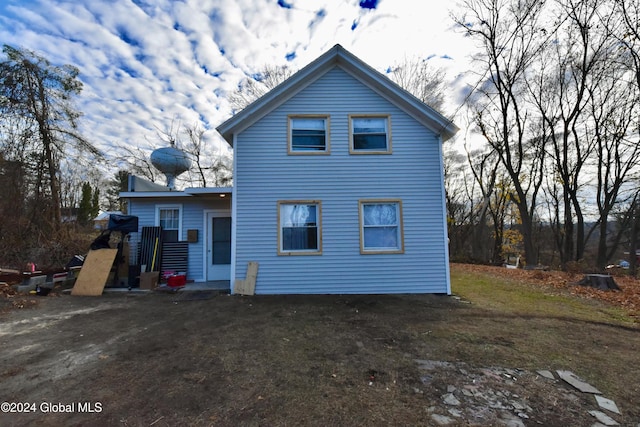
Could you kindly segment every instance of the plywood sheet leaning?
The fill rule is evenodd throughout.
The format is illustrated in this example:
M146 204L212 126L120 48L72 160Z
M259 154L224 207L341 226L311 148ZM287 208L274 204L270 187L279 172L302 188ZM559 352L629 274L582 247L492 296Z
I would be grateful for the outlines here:
M70 295L93 296L98 296L102 294L107 281L117 253L117 249L101 249L89 251Z
M256 283L259 264L258 262L250 261L248 264L246 276L245 280L239 279L236 280L234 286L234 293L242 295L254 295Z

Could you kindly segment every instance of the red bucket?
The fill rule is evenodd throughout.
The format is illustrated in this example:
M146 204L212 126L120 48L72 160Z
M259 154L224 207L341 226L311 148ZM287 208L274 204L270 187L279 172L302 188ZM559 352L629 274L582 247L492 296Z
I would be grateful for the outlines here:
M184 287L186 284L186 275L172 275L174 276L170 276L167 280L167 286L172 287Z

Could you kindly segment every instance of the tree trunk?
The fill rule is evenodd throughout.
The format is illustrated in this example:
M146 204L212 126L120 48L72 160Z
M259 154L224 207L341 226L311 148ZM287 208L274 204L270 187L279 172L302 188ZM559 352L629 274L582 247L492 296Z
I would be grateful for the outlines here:
M599 234L597 256L596 264L598 269L602 270L606 267L607 259L607 236L608 220L603 216L599 225Z
M46 167L48 172L51 202L51 214L52 226L54 230L59 230L62 222L61 213L60 193L57 175L57 163L52 149L53 143L47 130L41 127L41 131L45 157Z
M476 262L485 264L488 260L487 247L486 243L487 239L486 212L488 210L483 206L478 222L475 225L473 229L473 238L471 241L472 259Z
M529 211L527 209L527 202L523 203L517 202L516 204L520 215L524 249L524 257L525 265L537 265L538 263L537 252L534 245L533 234L533 218L529 215Z
M585 240L585 232L584 217L581 210L579 203L576 196L575 204L576 220L575 256L575 261L579 261L584 258ZM606 240L605 242L605 249L606 247Z
M574 241L573 237L574 231L574 227L572 213L572 206L565 189L564 204L564 223L562 227L563 231L563 245L561 255L561 260L563 269L566 269L566 265L568 262L573 260L574 250Z

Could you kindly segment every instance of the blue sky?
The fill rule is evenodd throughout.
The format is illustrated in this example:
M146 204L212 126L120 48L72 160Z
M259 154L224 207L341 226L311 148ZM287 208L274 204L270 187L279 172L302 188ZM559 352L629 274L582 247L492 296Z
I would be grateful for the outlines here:
M211 131L206 134L214 150L227 150L214 129L232 114L225 95L235 89L243 77L254 74L265 65L287 65L298 70L338 42L377 70L383 71L407 57L430 58L436 65L448 68L451 80L468 67L469 60L463 38L454 31L447 2L406 0L22 0L1 0L0 5L0 39L2 43L32 49L57 64L72 64L79 68L84 87L76 107L84 113L81 130L95 145L108 152L111 146L124 145L146 148L163 145L156 130L168 130L172 123L197 124ZM460 101L453 96L450 101L454 104Z

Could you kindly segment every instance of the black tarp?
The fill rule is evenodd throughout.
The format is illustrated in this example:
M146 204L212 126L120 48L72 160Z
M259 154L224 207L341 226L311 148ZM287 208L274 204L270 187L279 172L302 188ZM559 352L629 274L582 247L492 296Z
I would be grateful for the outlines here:
M119 231L125 233L138 232L138 217L136 216L113 214L109 215L108 230L113 231Z

